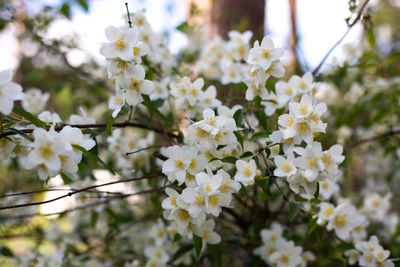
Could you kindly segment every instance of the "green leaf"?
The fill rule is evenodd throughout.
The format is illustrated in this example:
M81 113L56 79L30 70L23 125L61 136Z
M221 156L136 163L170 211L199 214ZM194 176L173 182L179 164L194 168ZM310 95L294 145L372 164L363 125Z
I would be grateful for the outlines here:
M168 125L170 125L171 122L168 120L166 116L159 111L159 109L154 106L151 101L149 96L144 94L142 94L143 102L144 104L147 108L151 116L153 112L154 113L157 114L160 118L162 120Z
M255 180L255 184L259 186L267 196L271 196L270 185L269 180L270 180L272 179L269 179L265 180Z
M269 131L264 130L266 131L261 131L257 133L254 134L250 139L250 140L254 140L256 139L270 137L268 136L272 133Z
M70 184L74 181L74 180L69 177L63 172L60 173L60 174L65 185Z
M97 212L93 211L92 211L90 219L90 224L93 229L95 227L99 217L99 214Z
M192 250L194 247L194 245L192 244L188 244L181 246L175 253L172 257L172 259L168 262L172 263L188 252Z
M225 145L218 145L216 149L219 150L227 146Z
M297 202L307 202L307 199L305 199L300 196L296 194L294 196L294 200Z
M244 158L253 156L253 153L249 151L248 151L244 153L240 156L240 158Z
M77 0L77 2L84 10L84 11L88 12L89 8L88 3L86 0Z
M226 157L221 160L222 162L235 164L238 159L234 157L230 156Z
M61 7L60 11L65 17L70 18L71 14L70 5L66 3L64 3Z
M208 244L208 248L210 252L212 261L214 262L213 266L217 266L218 267L222 266L222 258L223 252L221 249L220 245L214 245Z
M41 120L34 115L26 111L21 107L17 106L16 105L13 109L13 111L14 113L23 117L29 121L37 127L46 128L46 123Z
M319 194L320 188L319 183L316 183L316 188L317 186L316 191L314 194L314 198L317 199L319 198Z
M196 256L199 257L201 252L202 246L202 238L197 236L198 235L193 234L194 248L195 248Z
M240 134L239 132L235 131L233 132L236 137L237 141L238 141L242 148L243 150L243 138Z
M108 137L111 133L112 127L114 123L116 118L113 118L111 115L107 123L105 131L105 137Z
M0 249L1 255L8 257L12 257L14 256L12 251L7 247L3 246L0 245Z
M188 33L189 32L191 28L188 24L187 22L183 22L183 23L177 26L176 28L179 32L180 31L184 33Z
M300 207L298 203L292 202L290 202L289 205L289 217L290 221L293 221L299 212L300 211Z
M115 172L105 163L96 155L95 154L88 151L84 148L78 145L72 144L72 147L76 149L81 151L93 161L98 164L103 168L109 170L114 176L115 174Z
M30 136L23 132L17 129L13 128L9 128L6 130L13 132L14 132L19 135L20 135L25 138L32 142L35 140Z
M239 109L234 113L233 118L235 120L237 127L243 127L243 110L241 109Z

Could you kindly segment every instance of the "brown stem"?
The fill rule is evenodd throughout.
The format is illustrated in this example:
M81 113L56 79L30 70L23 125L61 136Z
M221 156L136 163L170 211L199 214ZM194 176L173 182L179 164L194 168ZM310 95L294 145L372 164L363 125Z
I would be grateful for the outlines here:
M334 44L321 61L318 65L313 71L312 74L315 76L318 72L328 57L335 48L340 44L350 31L353 27L361 18L363 12L367 5L369 1L370 0L366 0L361 8L358 13L356 17L353 22L349 23L348 26L347 30L343 36Z
M159 133L163 134L166 132L165 131L161 129L148 127L140 124L128 122L123 122L119 123L114 123L112 126L116 128L133 127L149 130ZM87 128L103 128L107 126L107 124L105 123L100 123L96 124L62 124L53 128L57 131L61 131L64 127L69 126L76 128L84 129ZM5 132L0 134L0 139L7 136L15 135L18 133L14 132ZM22 129L19 131L26 133L32 133L34 129ZM178 138L178 135L168 132L167 135L172 138Z
M129 194L124 194L113 197L108 198L104 200L93 203L88 204L69 209L59 212L47 213L43 214L39 213L21 214L22 215L12 216L0 217L0 220L4 220L21 219L33 217L38 216L48 216L64 214L72 212L83 209L95 207L118 199L124 199L133 196L145 194L159 192L168 186L163 186L165 187L155 188L151 189L133 193Z
M154 145L152 146L151 146L139 149L131 152L127 152L125 155L127 156L130 155L143 151L151 149L156 148L166 147L168 145Z
M361 145L368 142L372 142L378 140L382 138L388 137L394 135L396 135L400 133L400 129L398 130L391 130L387 132L371 137L358 140L344 147L344 151L346 152L352 149L357 146Z
M272 179L275 185L278 189L282 196L285 201L288 201L288 199L283 192L276 180L276 177L272 172L267 159L264 153L264 149L257 139L255 137L255 141L258 147L259 151L260 154L263 160L265 166L268 172L269 177ZM243 117L247 125L250 132L254 134L254 130L251 126L247 119L246 115L245 113Z
M146 176L135 178L126 179L114 181L98 185L91 186L76 190L73 191L58 197L44 201L33 202L29 203L15 205L5 206L0 206L0 210L12 209L17 208L40 205L53 202L76 194L96 188L109 185L133 181L137 181L141 180L154 178L165 177L163 174L155 174L157 175ZM113 198L115 197L110 197Z

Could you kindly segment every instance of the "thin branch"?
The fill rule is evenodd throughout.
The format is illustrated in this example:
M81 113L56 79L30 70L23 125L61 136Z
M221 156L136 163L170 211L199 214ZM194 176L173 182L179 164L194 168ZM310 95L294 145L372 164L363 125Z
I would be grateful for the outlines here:
M163 134L165 133L165 131L161 129L148 127L140 124L128 122L123 122L119 123L114 123L112 126L116 128L133 127L144 129L152 131ZM53 128L57 131L61 131L64 127L69 126L76 128L84 129L89 128L105 128L107 125L107 123L99 123L95 124L62 124ZM15 135L18 133L9 131L0 134L0 139L7 136ZM32 133L34 129L22 129L19 131L26 133ZM178 135L174 134L175 133L168 132L167 135L172 138L178 138Z
M127 14L129 27L132 28L132 23L130 17L129 8L128 7L128 3L127 2L125 3Z
M400 134L400 129L396 130L391 130L387 132L371 137L366 138L358 140L344 147L344 151L346 152L358 146L368 142L372 142L378 140L382 138L388 137L394 135Z
M348 24L348 26L347 30L343 36L334 44L323 58L316 68L313 70L312 74L315 76L318 72L322 66L325 62L328 57L335 48L340 44L350 31L357 22L361 19L362 15L363 12L367 5L369 1L370 0L366 0L357 14L357 15L353 22Z
M264 149L257 139L256 137L255 140L255 141L258 147L259 152L263 160L265 166L268 172L269 177L272 179L275 185L278 189L282 196L285 201L288 201L288 199L283 192L276 180L276 177L272 172L267 159L264 153ZM251 126L247 119L246 115L245 113L243 117L248 127L249 131L253 134L254 134L254 130Z
M6 206L2 206L1 205L0 210L12 209L24 207L33 206L50 203L67 197L96 188L100 187L119 183L123 183L133 181L137 181L147 179L162 177L166 177L162 174L155 174L157 175L146 176L135 178L126 179L114 181L98 185L95 185L76 190L63 195L55 198L44 201L33 202L29 203L14 205Z
M169 145L152 145L154 146L150 146L136 150L131 152L127 152L125 155L127 156L130 155L143 151L155 148L167 147Z
M79 206L59 212L47 213L37 213L23 214L15 216L0 217L0 220L6 220L21 219L33 217L38 216L50 216L64 214L72 212L83 209L95 207L99 205L105 204L114 200L123 199L133 196L134 196L151 193L160 192L165 188L169 186L168 185L163 187L150 189L129 194L125 194L116 196L115 197L111 197L107 199L93 203L88 204Z

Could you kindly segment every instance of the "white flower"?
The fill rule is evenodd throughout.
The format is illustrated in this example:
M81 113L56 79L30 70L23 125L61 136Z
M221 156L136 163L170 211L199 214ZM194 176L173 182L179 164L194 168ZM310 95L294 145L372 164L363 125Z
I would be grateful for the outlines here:
M277 167L274 171L274 175L278 176L279 177L287 177L293 175L297 172L297 169L294 163L294 157L292 153L287 159L279 155L275 156L275 158L274 160Z
M108 105L109 109L113 110L112 117L115 118L117 118L116 117L125 103L125 97L124 93L120 90L117 90L117 94L109 99Z
M349 237L351 231L356 227L363 223L365 217L359 214L354 206L348 202L344 202L336 207L333 216L329 220L327 225L327 229L330 230L334 229L336 234L340 239L345 240Z
M237 172L236 173L234 179L239 182L246 186L253 183L254 182L254 178L256 174L257 167L255 162L253 159L248 162L247 162L243 160L237 160L236 163Z
M154 246L149 246L144 250L144 254L149 258L159 263L165 263L169 260L169 256L165 249L160 247Z
M304 94L308 93L309 92L313 89L314 84L313 83L313 77L311 73L310 72L306 72L302 77L295 75L290 78L289 83L295 87L299 93Z
M43 121L47 124L55 124L63 122L57 113L52 113L48 111L42 111L38 116L39 119Z
M261 46L257 40L254 44L254 47L249 50L248 56L246 60L248 64L250 64L260 68L264 70L264 71L268 69L271 65L273 61L277 60L282 56L283 52L283 50L279 48L275 48L273 42L271 38L267 36L265 36L262 41Z
M133 46L138 40L138 30L135 28L118 28L111 26L107 27L105 32L108 40L111 43L103 43L100 49L100 53L107 58L119 58L126 61L132 60L134 55Z
M17 100L23 99L24 94L23 96L22 88L21 86L13 82L11 82L12 78L12 74L11 70L0 71L0 112L4 114L4 115L8 115L12 110L14 105L14 101Z
M269 258L270 262L275 266L280 267L294 267L302 263L302 256L301 258L302 248L300 247L295 245L293 241L288 241L283 244L279 249L279 250L271 254Z
M198 236L202 238L203 242L203 246L204 248L206 244L216 244L220 243L221 239L221 237L214 231L213 230L215 226L215 224L214 220L210 219L199 226L195 226L194 231L194 233Z
M180 196L178 193L178 192L171 188L166 188L165 191L168 196L168 197L163 200L162 204L161 204L163 209L174 209L178 207L178 202L180 198Z
M135 106L143 100L141 94L145 94L148 95L152 93L153 89L153 82L145 79L145 71L142 65L136 65L132 74L126 75L121 75L117 77L117 86L125 91L126 102L130 105Z
M33 132L34 142L30 144L32 148L26 159L25 167L28 169L38 166L42 169L44 167L50 171L56 173L60 171L62 165L60 157L64 152L68 149L66 143L62 141L57 138L58 133L54 131L53 127L49 132L41 128L36 128ZM46 179L48 177L41 177L42 179ZM46 171L44 168L44 174L44 175Z
M323 225L324 224L333 218L335 212L335 208L334 205L331 204L326 202L322 202L320 205L320 210L318 214L318 218L317 222L319 225Z
M188 158L189 153L195 154L195 151L191 148L186 146L182 147L176 145L166 148L165 154L169 159L164 162L162 168L162 172L168 176L168 180L172 181L173 183L176 179L180 185L185 181L186 177L186 171L190 163L190 159L195 156L191 156Z
M31 88L25 92L24 96L22 100L22 104L23 108L29 112L36 114L37 114L43 110L49 98L49 93L45 93L43 94L39 89Z
M205 200L207 196L204 193L204 191L197 187L196 188L186 187L182 192L181 196L182 200L188 204L187 210L192 217L198 217L200 213L204 213L205 211Z
M360 256L360 253L355 249L349 249L351 250L346 250L344 253L345 256L348 257L348 261L350 265L351 265L355 264L358 260Z

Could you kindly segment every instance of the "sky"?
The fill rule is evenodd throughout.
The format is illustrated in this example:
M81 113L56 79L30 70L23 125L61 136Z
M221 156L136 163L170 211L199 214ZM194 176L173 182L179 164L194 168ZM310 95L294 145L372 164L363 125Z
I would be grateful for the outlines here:
M185 36L174 29L185 20L186 13L184 0L92 0L89 14L77 8L73 9L72 22L62 20L55 22L49 30L48 36L52 38L61 38L76 31L80 37L80 43L85 52L76 50L68 54L69 61L74 65L81 64L87 54L93 57L101 64L105 64L105 59L100 55L99 50L101 43L107 41L103 30L110 25L123 25L122 15L126 12L124 3L128 1L131 13L145 8L148 21L156 32L162 32L166 31L170 33L170 49L175 53L187 43ZM330 48L346 31L345 18L350 16L347 0L297 0L298 14L298 26L300 38L300 55L306 59L311 69L316 66ZM267 30L267 35L270 35L278 47L286 47L289 34L289 12L288 1L282 0L268 0L266 8L267 12L266 20ZM17 43L13 35L13 29L9 29L0 35L0 71L9 68L13 69L18 65L13 53ZM27 3L28 12L37 12L42 4L56 4L61 0L34 0ZM343 43L354 43L360 34L360 28L355 27L346 38ZM331 56L341 57L341 50L338 46Z

